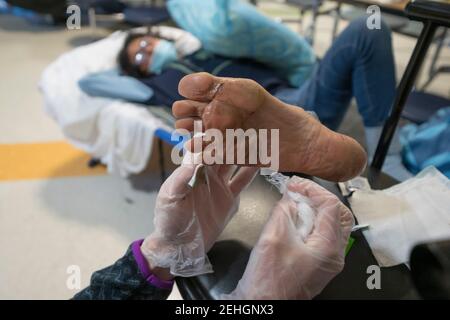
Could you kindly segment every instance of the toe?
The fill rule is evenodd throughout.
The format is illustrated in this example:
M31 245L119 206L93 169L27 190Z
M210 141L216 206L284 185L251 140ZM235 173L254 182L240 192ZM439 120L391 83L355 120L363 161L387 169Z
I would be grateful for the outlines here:
M188 99L193 100L206 102L211 101L214 97L217 90L221 83L221 78L215 77L208 73L202 72L188 75L182 78L179 83L178 90L181 95Z
M205 108L208 104L204 102L200 102L189 100L181 100L175 102L172 107L172 111L173 115L176 119L179 119L191 117L201 117Z
M179 93L188 99L203 102L208 102L215 101L219 103L223 103L235 108L239 109L247 113L253 113L265 103L270 95L265 89L256 82L250 79L217 77L207 73L198 73L184 76L179 83Z
M184 118L176 121L175 123L175 127L178 131L178 129L182 129L186 130L190 132L194 131L194 123L196 122L200 124L201 124L201 119L196 117L191 117L189 118ZM202 132L203 131L203 127L202 129L197 129L196 131Z

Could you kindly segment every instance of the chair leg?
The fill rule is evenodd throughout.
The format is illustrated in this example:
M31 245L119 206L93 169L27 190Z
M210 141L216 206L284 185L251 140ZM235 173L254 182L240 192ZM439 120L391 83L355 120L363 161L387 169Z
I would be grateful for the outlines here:
M305 31L305 37L308 42L312 47L314 42L315 29L317 20L317 18L319 14L318 9L319 11L319 7L317 6L312 9L312 20Z
M427 20L422 30L402 78L399 84L392 108L391 113L386 121L380 138L377 147L371 166L376 169L381 170L391 142L404 107L407 99L413 87L418 74L423 64L424 59L430 45L433 40L437 26L433 23Z
M302 34L303 32L303 27L304 13L305 13L304 9L300 8L299 9L299 31L298 29L299 34Z
M91 30L94 35L96 34L96 27L97 25L96 20L96 16L95 9L93 8L89 8L88 10L88 14L89 26Z
M425 82L421 88L422 91L424 91L434 79L437 74L439 73L437 68L436 67L437 62L441 53L443 46L447 36L447 31L449 30L445 27L440 37L437 42L436 49L433 55L431 63L429 70L429 73L427 81Z
M94 168L101 164L101 160L98 158L92 157L88 162L87 164L89 168Z
M340 20L340 16L341 4L339 3L336 7L334 11L335 20L334 18L332 33L332 43L336 39L338 31L338 28Z

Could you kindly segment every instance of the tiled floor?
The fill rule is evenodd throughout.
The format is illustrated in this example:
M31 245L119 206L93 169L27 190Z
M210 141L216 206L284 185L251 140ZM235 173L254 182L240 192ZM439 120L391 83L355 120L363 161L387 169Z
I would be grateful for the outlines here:
M88 27L78 31L68 31L64 29L32 25L16 17L0 15L0 67L2 71L0 85L0 292L0 298L67 299L77 291L68 289L66 282L68 278L67 268L72 265L80 266L82 287L87 284L92 271L108 265L121 256L130 242L149 233L152 227L152 212L158 185L157 174L151 175L144 179L153 179L153 187L146 187L146 191L136 190L129 181L105 174L101 168L91 172L85 168L87 155L67 145L59 128L44 112L42 98L37 88L37 83L44 68L59 55L79 44L88 41L92 35ZM406 64L414 44L413 39L395 35L394 45L399 75ZM317 29L315 48L320 55L329 46L332 21L330 17L320 17ZM361 139L360 121L353 108L349 113L343 130ZM450 93L450 76L442 76L433 83L430 89L448 97ZM263 3L262 8L271 15L278 16L296 12L279 5ZM450 64L450 50L446 48L440 61ZM171 298L180 298L179 293L175 291Z

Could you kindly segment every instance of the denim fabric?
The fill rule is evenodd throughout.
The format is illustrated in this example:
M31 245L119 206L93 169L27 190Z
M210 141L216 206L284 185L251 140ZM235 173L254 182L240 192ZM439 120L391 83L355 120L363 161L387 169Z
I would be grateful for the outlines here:
M359 111L367 128L382 125L389 113L395 94L395 70L391 42L391 34L389 28L385 23L381 23L381 29L369 30L366 25L366 18L359 18L350 23L334 42L320 63L316 66L312 76L298 89L283 89L275 95L287 103L298 105L308 110L315 111L322 123L332 129L336 130L345 115L352 97L356 99Z

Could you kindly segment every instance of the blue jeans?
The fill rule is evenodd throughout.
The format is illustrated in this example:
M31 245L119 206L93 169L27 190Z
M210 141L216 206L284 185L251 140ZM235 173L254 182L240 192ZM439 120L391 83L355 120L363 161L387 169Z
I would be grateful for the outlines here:
M366 18L362 17L351 22L335 41L315 69L311 77L298 89L283 89L275 95L287 103L294 104L315 112L323 124L336 131L348 108L351 98L355 97L357 104L365 126L370 127L379 126L383 124L389 113L395 94L395 69L391 43L391 33L388 26L383 22L380 29L369 30L366 25Z

